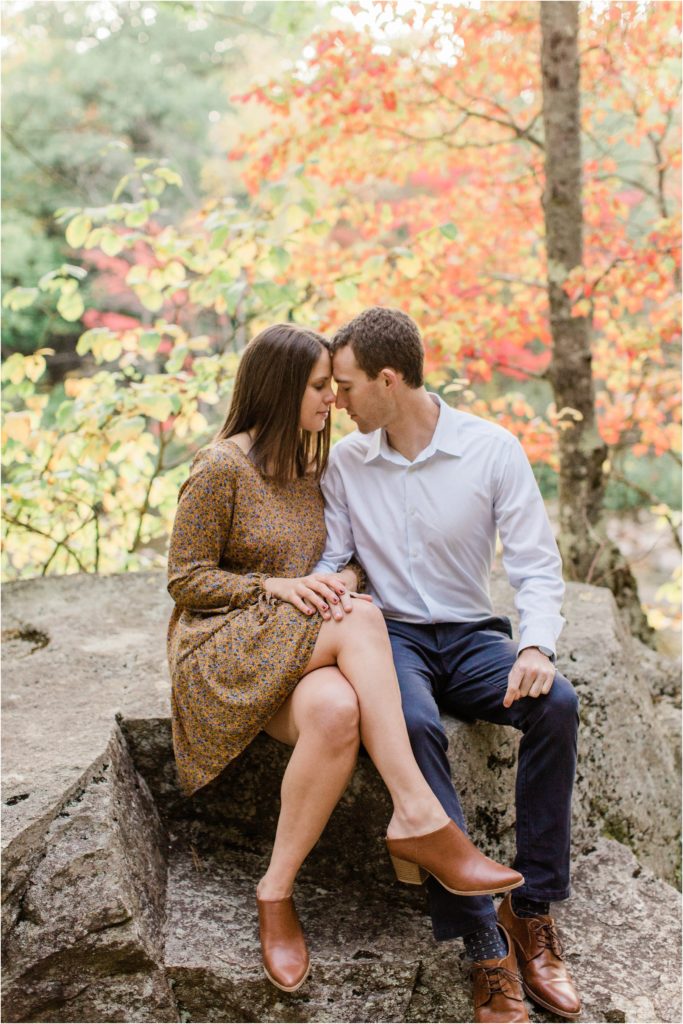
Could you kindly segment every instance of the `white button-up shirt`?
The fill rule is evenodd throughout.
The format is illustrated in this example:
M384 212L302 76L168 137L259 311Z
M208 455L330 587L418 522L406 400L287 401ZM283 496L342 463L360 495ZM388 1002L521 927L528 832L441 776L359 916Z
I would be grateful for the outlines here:
M355 553L367 573L370 593L387 618L416 623L473 622L493 615L489 584L497 531L502 541L504 566L513 589L520 618L520 647L539 646L553 652L564 621L560 613L564 590L560 556L534 475L520 443L510 432L493 423L453 409L433 394L441 409L431 443L411 462L389 446L384 429L366 435L356 432L342 439L332 450L322 485L326 506L327 545L316 571L340 571Z

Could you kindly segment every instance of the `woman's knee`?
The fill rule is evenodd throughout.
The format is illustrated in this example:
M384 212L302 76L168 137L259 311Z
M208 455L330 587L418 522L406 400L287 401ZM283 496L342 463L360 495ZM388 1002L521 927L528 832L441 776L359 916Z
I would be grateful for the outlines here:
M336 750L360 744L360 711L357 697L352 687L338 671L330 670L320 679L316 681L315 689L309 694L305 707L300 710L300 734L305 731L314 731L317 738L324 741L325 745Z
M371 602L363 600L354 600L352 613L347 613L340 624L344 626L347 633L360 640L365 636L374 636L378 633L386 637L388 643L388 635L384 618L379 608Z

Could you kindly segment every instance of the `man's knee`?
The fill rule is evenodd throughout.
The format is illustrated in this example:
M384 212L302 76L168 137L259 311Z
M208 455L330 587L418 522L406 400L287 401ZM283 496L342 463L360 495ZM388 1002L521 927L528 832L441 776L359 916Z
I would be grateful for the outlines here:
M550 691L543 699L545 703L545 716L553 720L558 726L575 730L578 725L579 711L579 699L573 686L561 673L557 673Z

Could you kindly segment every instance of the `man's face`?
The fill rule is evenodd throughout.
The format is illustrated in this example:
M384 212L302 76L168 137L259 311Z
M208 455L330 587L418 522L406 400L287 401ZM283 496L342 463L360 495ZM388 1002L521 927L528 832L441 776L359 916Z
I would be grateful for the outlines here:
M333 373L337 385L336 406L340 409L345 409L361 433L369 433L386 425L391 409L381 373L375 380L371 380L357 365L351 346L347 345L335 353L333 359Z

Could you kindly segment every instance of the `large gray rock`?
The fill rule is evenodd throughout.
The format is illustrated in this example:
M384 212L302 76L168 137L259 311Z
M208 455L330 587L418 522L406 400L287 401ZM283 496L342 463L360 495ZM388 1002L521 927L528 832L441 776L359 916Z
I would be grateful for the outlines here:
M93 768L84 787L71 795L51 822L34 853L30 873L16 872L5 901L3 1001L4 1018L13 1021L177 1021L176 1006L162 963L166 883L165 834L149 791L134 769L118 727L114 727L102 761Z
M6 1020L141 1020L470 1020L472 1007L459 943L434 944L420 891L396 886L384 851L383 832L391 811L387 795L368 759L362 759L347 791L301 874L296 893L316 965L309 984L293 997L278 993L262 978L252 893L275 835L279 783L289 751L262 736L218 779L189 801L178 792L172 754L164 635L170 605L161 573L101 578L84 576L31 581L5 587L3 865ZM559 912L590 1020L678 1020L681 1008L674 1005L677 968L671 963L679 912L677 893L632 859L634 854L664 880L675 878L680 792L675 755L676 689L670 669L622 632L610 593L579 585L569 586L560 669L575 683L582 701L582 733L574 815L575 895ZM474 837L490 853L508 859L514 844L514 769L518 738L514 730L446 719L452 766ZM511 614L510 590L499 579L495 585L497 607ZM608 963L594 955L602 943L610 947ZM605 834L629 845L604 841Z

